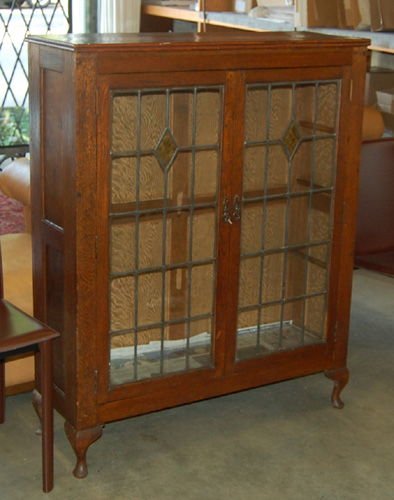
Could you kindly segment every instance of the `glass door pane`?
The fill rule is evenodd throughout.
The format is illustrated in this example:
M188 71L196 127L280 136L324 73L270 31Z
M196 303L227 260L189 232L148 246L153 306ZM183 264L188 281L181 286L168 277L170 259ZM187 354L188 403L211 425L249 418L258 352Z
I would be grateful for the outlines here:
M110 315L110 382L113 386L212 366L215 286L216 268L218 177L219 173L222 111L222 88L217 86L136 90L112 93L112 122L110 226L110 274L109 293Z
M336 112L340 86L338 81L314 81L280 84L255 84L247 86L246 106L245 155L243 183L240 278L237 335L237 359L242 360L324 341L331 237L332 206L336 158L337 120Z

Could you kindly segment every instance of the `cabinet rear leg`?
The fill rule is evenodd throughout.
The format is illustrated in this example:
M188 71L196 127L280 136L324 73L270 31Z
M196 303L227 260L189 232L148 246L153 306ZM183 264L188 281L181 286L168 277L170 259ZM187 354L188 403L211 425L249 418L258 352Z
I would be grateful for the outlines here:
M325 375L330 379L334 381L334 387L331 398L332 406L335 408L340 409L344 407L344 403L340 398L340 394L346 385L348 381L349 377L349 370L346 368L339 368L341 369L329 370L325 371Z
M100 438L102 434L103 426L100 425L90 429L82 430L78 431L66 421L65 424L65 432L75 453L77 460L76 466L73 472L74 476L78 478L85 478L88 474L88 470L86 458L87 450L90 445Z

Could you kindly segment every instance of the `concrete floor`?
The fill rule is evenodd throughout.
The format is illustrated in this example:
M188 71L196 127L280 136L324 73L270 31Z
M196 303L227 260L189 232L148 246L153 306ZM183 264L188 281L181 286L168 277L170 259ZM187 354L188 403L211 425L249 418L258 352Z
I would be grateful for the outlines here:
M7 421L0 429L0 499L5 500L31 500L49 498L53 500L232 500L349 500L393 500L394 494L394 279L365 271L355 271L349 356L350 382L342 394L346 407L341 411L330 407L332 382L320 374L268 386L110 424L105 427L102 438L90 447L88 455L89 476L81 481L73 477L74 457L63 430L63 419L55 413L55 489L46 496L41 490L41 463L40 440L33 432L38 423L28 394L7 398Z

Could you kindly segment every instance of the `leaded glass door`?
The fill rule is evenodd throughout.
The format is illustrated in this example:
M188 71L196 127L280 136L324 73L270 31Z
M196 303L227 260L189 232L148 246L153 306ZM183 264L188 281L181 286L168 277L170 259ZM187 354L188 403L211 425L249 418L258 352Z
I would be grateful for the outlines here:
M329 285L329 269L332 232L333 195L336 163L337 115L340 87L339 80L286 82L282 83L252 83L246 87L245 150L243 181L237 333L236 361L250 359L325 341L327 300Z
M229 374L243 362L273 354L326 342L337 147L338 117L341 83L339 79L259 82L245 83L245 74L227 77L226 84L135 88L109 90L108 105L111 123L109 156L108 227L103 232L108 238L108 329L104 333L108 339L109 355L106 361L109 371L104 388L118 391L137 382L160 380L168 376L209 371L219 376ZM237 112L226 114L225 103L238 98ZM230 139L234 142L225 152L222 148Z
M217 220L223 91L222 86L210 85L121 90L110 92L111 134L109 208L109 273L108 292L109 314L109 386L114 388L138 381L160 378L177 373L186 373L213 367L216 274Z

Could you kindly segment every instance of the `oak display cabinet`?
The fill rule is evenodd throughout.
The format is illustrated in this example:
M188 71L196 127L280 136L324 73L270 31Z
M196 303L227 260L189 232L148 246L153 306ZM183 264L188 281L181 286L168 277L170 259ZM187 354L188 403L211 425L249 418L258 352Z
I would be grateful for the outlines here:
M306 33L249 34L240 32L229 37L217 34L76 35L29 37L34 294L35 314L62 334L54 346L54 399L56 408L65 418L65 429L78 459L74 474L83 478L87 473L86 453L89 445L99 438L106 422L321 371L334 381L333 406L342 407L340 393L349 378L346 363L357 198L363 92L367 40L328 37ZM38 389L34 398L39 411L40 398Z

